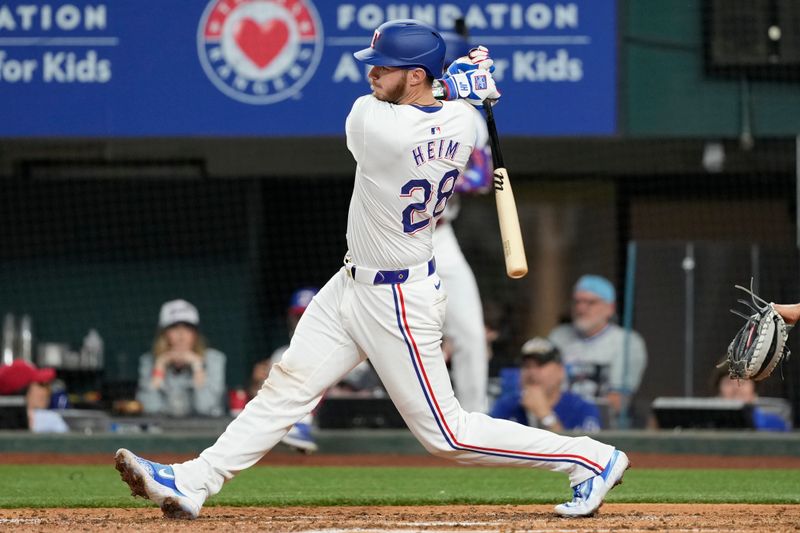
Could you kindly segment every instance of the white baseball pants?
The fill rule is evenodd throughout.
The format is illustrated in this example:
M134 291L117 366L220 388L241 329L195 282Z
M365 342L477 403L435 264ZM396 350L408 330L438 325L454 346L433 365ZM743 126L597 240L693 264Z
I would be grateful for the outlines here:
M323 392L368 356L401 415L414 435L431 454L470 464L537 467L567 473L573 486L603 471L614 448L587 437L568 437L463 410L454 395L441 351L442 326L445 312L446 297L438 274L414 276L415 268L404 284L374 285L353 280L347 268L342 268L321 290L304 313L282 361L273 367L261 390L211 447L202 452L199 458L174 466L178 488L200 504L220 490L224 481L254 464L275 445L290 428L317 405ZM367 279L363 268L357 278Z

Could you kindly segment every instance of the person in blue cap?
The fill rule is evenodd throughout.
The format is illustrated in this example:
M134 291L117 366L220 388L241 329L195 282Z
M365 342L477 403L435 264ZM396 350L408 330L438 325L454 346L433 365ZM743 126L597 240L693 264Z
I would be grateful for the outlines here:
M550 333L549 338L561 351L567 371L570 390L586 399L608 404L612 421L616 419L615 415L625 408L629 399L638 389L647 361L646 346L641 336L635 331L628 332L614 322L616 311L616 290L608 279L598 275L584 275L578 279L573 289L571 312L571 323L558 326Z

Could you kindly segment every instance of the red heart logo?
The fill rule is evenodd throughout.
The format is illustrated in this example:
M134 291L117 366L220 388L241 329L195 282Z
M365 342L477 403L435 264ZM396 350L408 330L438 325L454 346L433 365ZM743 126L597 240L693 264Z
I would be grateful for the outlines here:
M260 24L251 18L247 18L242 20L234 32L234 36L237 44L244 53L254 64L263 69L278 55L287 43L289 36L289 29L284 21L277 19L272 19Z

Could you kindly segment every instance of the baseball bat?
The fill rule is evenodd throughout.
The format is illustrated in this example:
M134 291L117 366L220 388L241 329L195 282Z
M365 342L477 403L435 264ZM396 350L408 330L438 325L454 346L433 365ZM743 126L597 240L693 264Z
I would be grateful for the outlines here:
M496 203L507 274L510 278L517 279L524 277L528 273L528 268L521 233L518 214L509 176L504 164L492 107L489 101L484 101L483 105L486 115L487 125L490 138L494 171L493 175Z

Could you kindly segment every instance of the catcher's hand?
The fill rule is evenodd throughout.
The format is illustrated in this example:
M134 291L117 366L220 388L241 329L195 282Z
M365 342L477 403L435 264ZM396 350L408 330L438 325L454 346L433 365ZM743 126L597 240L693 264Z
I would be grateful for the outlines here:
M739 299L738 302L746 306L753 313L749 316L737 310L730 309L734 313L747 321L733 339L727 350L727 358L719 366L728 365L730 377L734 379L751 379L757 381L767 378L781 361L788 359L790 353L786 343L790 327L773 306L752 292L752 279L750 289L736 285L738 289L742 290L751 296L752 304L748 300Z

